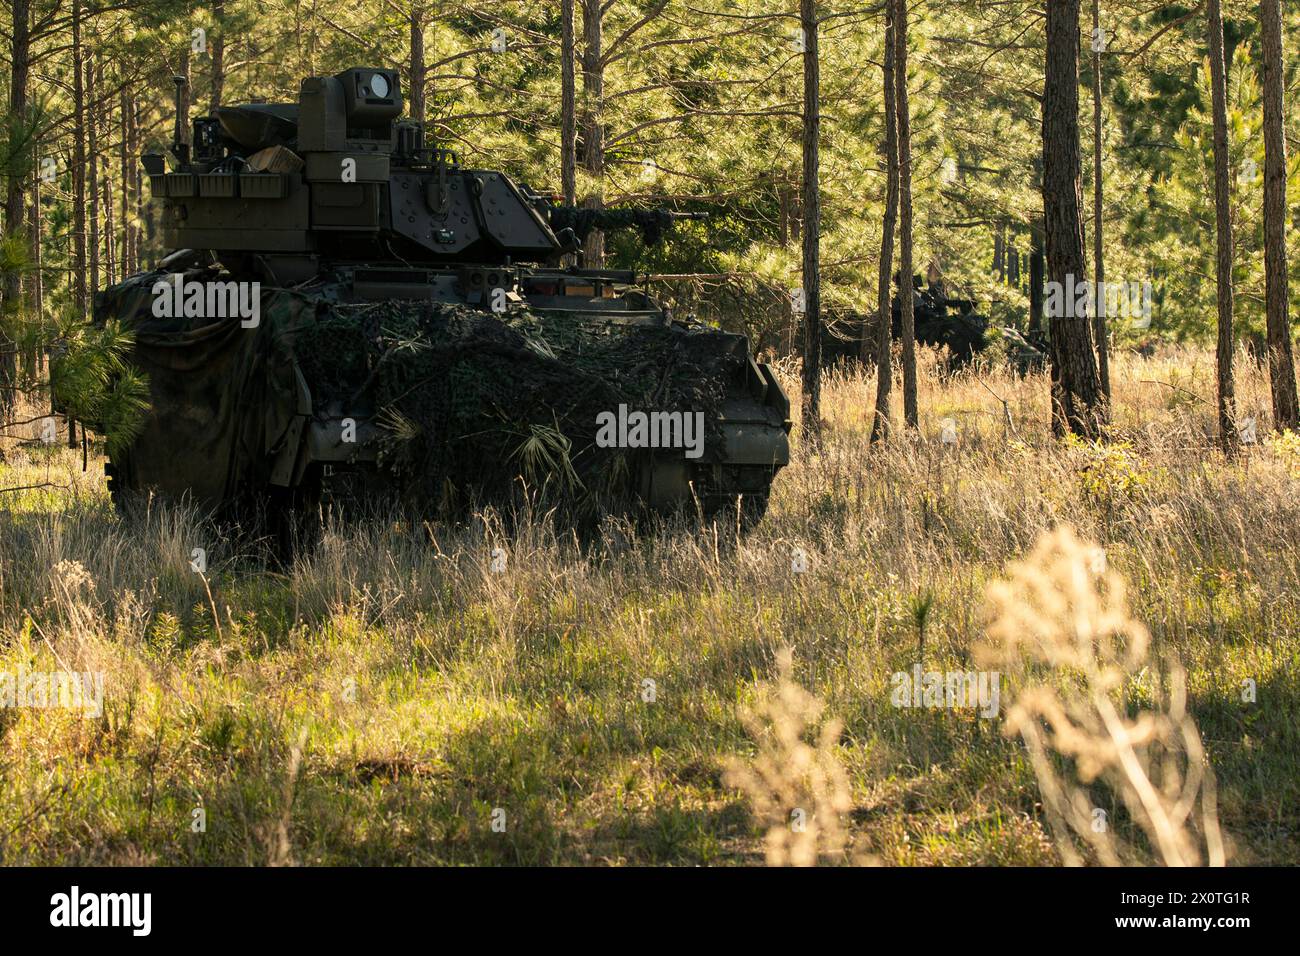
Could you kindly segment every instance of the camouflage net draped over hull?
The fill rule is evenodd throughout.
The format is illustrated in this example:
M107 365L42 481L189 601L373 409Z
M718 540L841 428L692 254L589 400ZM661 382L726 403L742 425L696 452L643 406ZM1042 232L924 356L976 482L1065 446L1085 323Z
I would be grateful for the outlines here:
M315 321L317 302L286 290L261 290L259 323L247 328L238 317L217 319L179 314L155 315L154 283L172 280L168 273L157 271L132 277L96 295L95 314L97 322L118 321L135 336L129 360L148 380L150 411L130 448L112 453L113 493L156 490L175 498L188 497L203 506L221 506L270 482L271 450L285 439L298 408L293 346L295 332ZM182 276L187 283L226 279L214 270L192 270ZM94 429L102 423L87 422Z
M332 305L318 310L316 321L297 333L294 352L319 408L335 403L344 410L363 401L373 412L382 437L379 464L396 479L408 501L454 507L470 502L505 501L526 486L544 500L580 514L627 505L635 492L641 452L596 447L597 415L627 406L629 411L704 413L704 462L717 457L723 448L718 409L746 358L742 339L712 330L612 322L603 318L517 309L499 316L447 303L386 301Z
M152 410L132 448L114 456L115 485L125 491L150 489L224 506L270 487L272 464L292 440L300 371L317 418L373 420L377 427L379 481L365 480L364 489L386 485L423 512L511 500L525 487L578 518L595 516L604 508L626 509L637 492L638 471L653 452L596 447L597 415L627 405L629 411L704 413L704 464L724 456L719 409L748 360L744 338L706 328L632 323L601 315L532 311L521 306L500 317L458 304L410 301L338 302L333 285L321 294L270 288L260 290L260 322L245 327L238 318L154 316L152 286L168 274L157 272L131 278L99 295L95 314L100 321L118 319L136 335L131 361L148 377ZM192 270L183 277L196 283L230 278L214 270ZM680 449L656 453L682 457Z

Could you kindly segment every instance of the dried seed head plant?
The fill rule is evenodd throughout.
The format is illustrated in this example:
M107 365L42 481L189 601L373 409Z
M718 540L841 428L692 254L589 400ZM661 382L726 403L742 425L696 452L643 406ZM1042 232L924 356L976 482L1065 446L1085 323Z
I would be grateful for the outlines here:
M751 760L732 758L726 769L723 782L742 791L750 801L756 821L766 830L766 861L769 866L814 866L821 860L842 862L847 838L840 815L852 808L847 776L835 751L842 726L838 720L824 717L824 704L793 680L792 652L788 647L778 653L778 682L767 690L758 705L740 716L759 750Z
M1043 535L1027 559L1010 564L1007 578L990 585L988 642L975 649L978 662L1011 675L1013 700L1003 731L1025 741L1061 857L1069 866L1086 863L1075 837L1082 838L1102 864L1112 866L1142 862L1143 852L1117 837L1084 789L1099 779L1117 796L1146 837L1157 860L1166 866L1224 865L1225 853L1217 818L1214 777L1195 724L1187 713L1185 672L1175 660L1167 665L1162 705L1127 716L1120 700L1125 683L1145 667L1150 643L1149 631L1130 615L1123 578L1105 565L1104 553L1064 526Z

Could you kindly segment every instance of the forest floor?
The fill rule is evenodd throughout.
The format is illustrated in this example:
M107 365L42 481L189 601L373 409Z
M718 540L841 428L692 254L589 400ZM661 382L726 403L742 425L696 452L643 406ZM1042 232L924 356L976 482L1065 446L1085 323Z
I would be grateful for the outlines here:
M1231 863L1300 864L1300 445L1266 440L1268 381L1242 356L1238 386L1241 415L1257 417L1259 441L1236 463L1213 451L1213 354L1168 349L1150 358L1121 353L1114 362L1115 441L1102 448L1050 439L1045 377L997 370L921 378L921 441L894 440L886 450L868 448L874 378L833 373L823 388L826 436L818 450L797 442L794 462L778 477L767 519L734 548L715 535L681 529L640 536L612 525L597 546L582 548L534 521L507 538L493 520L433 535L394 524L328 531L315 553L278 572L217 548L204 576L189 566L207 533L183 513L157 508L130 525L113 515L95 458L83 473L80 453L7 443L0 486L53 484L0 497L0 675L74 670L104 675L102 717L56 708L0 708L0 863L113 864L755 863L764 860L764 830L755 807L724 770L756 749L741 714L776 676L780 648L793 649L793 676L841 725L832 746L845 775L844 825L848 859L896 865L978 864L1057 865L1061 860L1023 742L972 711L892 706L891 674L912 671L924 640L925 669L965 670L987 626L987 586L1060 522L1104 547L1107 565L1126 580L1132 613L1150 628L1153 651L1186 667L1188 707L1217 775L1217 808ZM1119 833L1143 844L1120 799L1098 783L1089 792ZM1145 666L1116 690L1132 709L1141 705L1153 675ZM509 555L504 571L491 570L493 548Z

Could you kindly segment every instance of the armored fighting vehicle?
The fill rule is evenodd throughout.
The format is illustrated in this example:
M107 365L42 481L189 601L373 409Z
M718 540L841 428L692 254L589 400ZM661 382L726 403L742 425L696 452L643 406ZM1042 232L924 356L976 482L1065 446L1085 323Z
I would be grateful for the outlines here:
M974 303L969 300L952 299L937 285L922 287L918 276L913 278L913 310L916 341L922 345L947 348L951 367L956 368L968 364L976 354L986 348L989 328L988 319L974 311ZM876 315L853 314L827 325L822 351L829 361L840 360L854 361L860 356L860 344L864 327L872 343L878 335L879 322ZM900 300L896 294L891 301L892 336L898 342L902 334ZM875 357L874 344L869 353Z
M913 311L916 342L925 346L947 350L946 368L951 372L967 366L996 339L1001 339L1007 361L1021 374L1040 366L1045 359L1045 343L1036 336L1026 336L1014 328L992 326L988 318L976 312L974 301L948 297L941 284L922 285L920 276L913 277ZM862 337L865 331L870 344L869 353L874 358L879 325L877 314L850 313L826 324L823 337L823 355L826 361L853 363L860 359ZM901 302L896 294L891 300L891 332L895 343L902 338Z
M192 122L192 146L183 141L180 83L172 167L160 153L142 156L170 252L152 272L136 275L96 295L96 321L117 321L135 332L131 363L148 377L150 407L137 437L106 466L115 501L152 491L225 510L259 502L272 516L317 511L322 501L343 504L382 500L440 515L528 497L579 522L611 512L729 514L748 524L762 515L775 473L788 462L789 403L771 369L751 358L746 337L676 319L629 271L581 269L567 264L582 245L575 230L628 225L663 231L674 214L651 210L574 210L496 170L469 168L453 152L428 145L422 123L404 119L397 74L387 69L356 68L303 81L297 103L226 106Z

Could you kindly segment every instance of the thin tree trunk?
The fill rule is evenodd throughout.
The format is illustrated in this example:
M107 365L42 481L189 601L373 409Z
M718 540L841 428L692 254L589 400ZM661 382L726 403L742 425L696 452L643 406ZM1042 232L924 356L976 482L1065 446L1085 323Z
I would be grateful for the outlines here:
M9 99L10 115L17 128L23 129L28 115L28 86L30 70L30 9L28 0L12 0L11 43L10 53L11 61ZM0 422L8 416L14 405L15 394L12 390L18 379L18 365L15 342L0 328ZM8 177L4 203L4 228L6 237L22 236L26 197L24 189L26 176L12 175ZM21 272L17 269L9 271L0 292L0 308L8 309L22 294Z
M802 279L805 301L805 338L803 360L803 397L802 410L804 434L814 434L820 431L820 376L822 327L820 309L820 204L819 177L820 91L818 52L818 24L814 0L800 0L800 15L804 41L803 63L804 71L803 138L803 212Z
M1029 260L1029 290L1030 308L1028 329L1029 333L1042 333L1043 327L1045 265L1045 256L1042 221L1034 221L1031 226L1031 246Z
M899 198L899 183L895 73L894 11L892 3L886 3L885 10L886 17L883 89L885 121L886 198L878 270L878 332L876 346L877 384L876 403L870 441L874 443L888 436L890 429L890 395L892 387L892 318L891 295L893 244ZM866 359L866 339L864 335L862 357Z
M190 145L192 132L190 118L190 113L193 94L191 78L191 62L190 47L187 42L182 48L180 62L180 75L185 81L181 89L180 106L178 121L180 128L180 139L183 144ZM314 75L313 71L307 75Z
M103 275L108 285L117 281L116 242L110 155L109 145L105 141L93 166L99 180L99 204L102 220L101 238L103 258ZM103 59L99 56L96 67L95 84L98 100L95 109L97 135L110 140L112 124L112 111L109 99L104 94L106 87Z
M1096 342L1099 378L1102 392L1108 405L1111 399L1111 389L1109 367L1109 344L1104 286L1103 217L1103 181L1102 170L1103 148L1103 116L1101 54L1096 40L1100 35L1100 0L1093 0L1092 6L1094 39L1092 57L1093 115L1093 201L1094 304L1093 332Z
M1229 142L1226 102L1226 76L1223 25L1220 0L1208 0L1208 24L1212 93L1216 229L1216 264L1218 327L1216 356L1218 387L1217 405L1220 444L1225 454L1233 455L1239 448L1236 416L1234 372L1234 335L1233 246L1230 197Z
M117 244L116 222L114 218L113 185L109 160L105 157L102 164L101 190L104 224L104 239L105 271L108 285L119 280L118 261L120 250Z
M600 0L582 0L584 48L582 62L584 101L582 116L582 167L592 178L595 184L592 192L583 199L582 206L599 210L604 207L602 188L605 161L603 113L604 64L602 56L602 22L604 3ZM582 260L586 268L602 268L604 263L604 232L593 228L585 239Z
M410 32L409 94L410 104L410 119L423 122L425 118L425 97L424 92L426 69L423 31L424 27L424 10L419 7L413 7L409 18Z
M28 114L28 86L30 71L30 15L29 0L12 0L11 29L12 33L9 102L10 116L17 122L24 122ZM6 235L16 236L22 233L25 198L25 176L10 176L7 183L4 206L4 226ZM11 285L3 290L5 302L16 297L20 293L15 274L10 280Z
M225 0L212 0L211 10L213 18L213 28L209 43L209 49L211 60L211 79L210 112L214 112L222 103L225 75L224 12Z
M1284 125L1283 29L1280 0L1261 0L1260 7L1262 55L1265 158L1264 213L1266 299L1266 323L1274 428L1280 430L1300 430L1300 406L1297 401L1297 388L1288 312L1288 287L1286 233L1288 213L1286 195L1286 147Z
M902 346L902 366L904 417L907 427L918 429L917 387L913 277L913 228L911 178L910 110L908 90L908 25L907 0L895 0L895 38L896 50L895 65L899 183L899 287Z
M577 138L576 117L575 50L574 23L574 0L561 0L561 180L564 205L576 206L576 144Z
M146 202L143 186L143 170L139 158L142 144L140 107L138 98L133 94L131 98L131 135L132 189L134 205L132 228L133 263L135 271L142 271L144 267L143 259L146 230L149 238L153 237L152 205Z
M132 179L131 156L131 135L130 98L124 90L119 99L120 118L119 129L119 157L120 203L119 212L121 241L120 246L121 273L123 278L134 272L130 212L131 208L130 199Z
M1052 0L1046 7L1046 50L1043 107L1043 189L1047 271L1049 280L1064 289L1084 279L1086 272L1081 204L1081 170L1078 114L1079 0ZM1085 437L1097 437L1106 423L1106 411L1099 380L1090 324L1086 316L1069 317L1051 316L1050 336L1052 431L1058 437L1070 431Z
M43 233L41 219L41 180L38 176L33 178L30 223L32 297L33 313L38 319L42 319L44 314L42 260L42 249Z
M784 182L780 182L777 187L778 199L778 230L781 247L787 247L790 241L791 225L791 199L789 186ZM863 358L866 358L866 340L864 336L863 343Z
M90 285L90 295L99 290L101 257L100 238L100 181L99 170L97 89L93 56L88 56L84 68L85 100L86 104L85 119L88 147L86 173L89 179L89 241L88 246Z
M73 167L72 171L74 198L73 221L73 239L74 303L80 317L85 318L88 306L86 220L86 100L83 84L84 59L81 38L82 9L80 0L72 0L72 26L73 118Z
M116 224L114 219L113 182L110 174L108 161L106 157L102 166L101 194L103 198L105 273L109 284L118 281L118 256L120 249L117 244Z
M783 189L788 212L787 225L789 229L789 241L802 244L802 208L800 197L802 186L802 173L795 169L789 175ZM791 308L787 332L787 354L794 355L802 346L796 346L796 340L802 332L802 321L800 315Z

